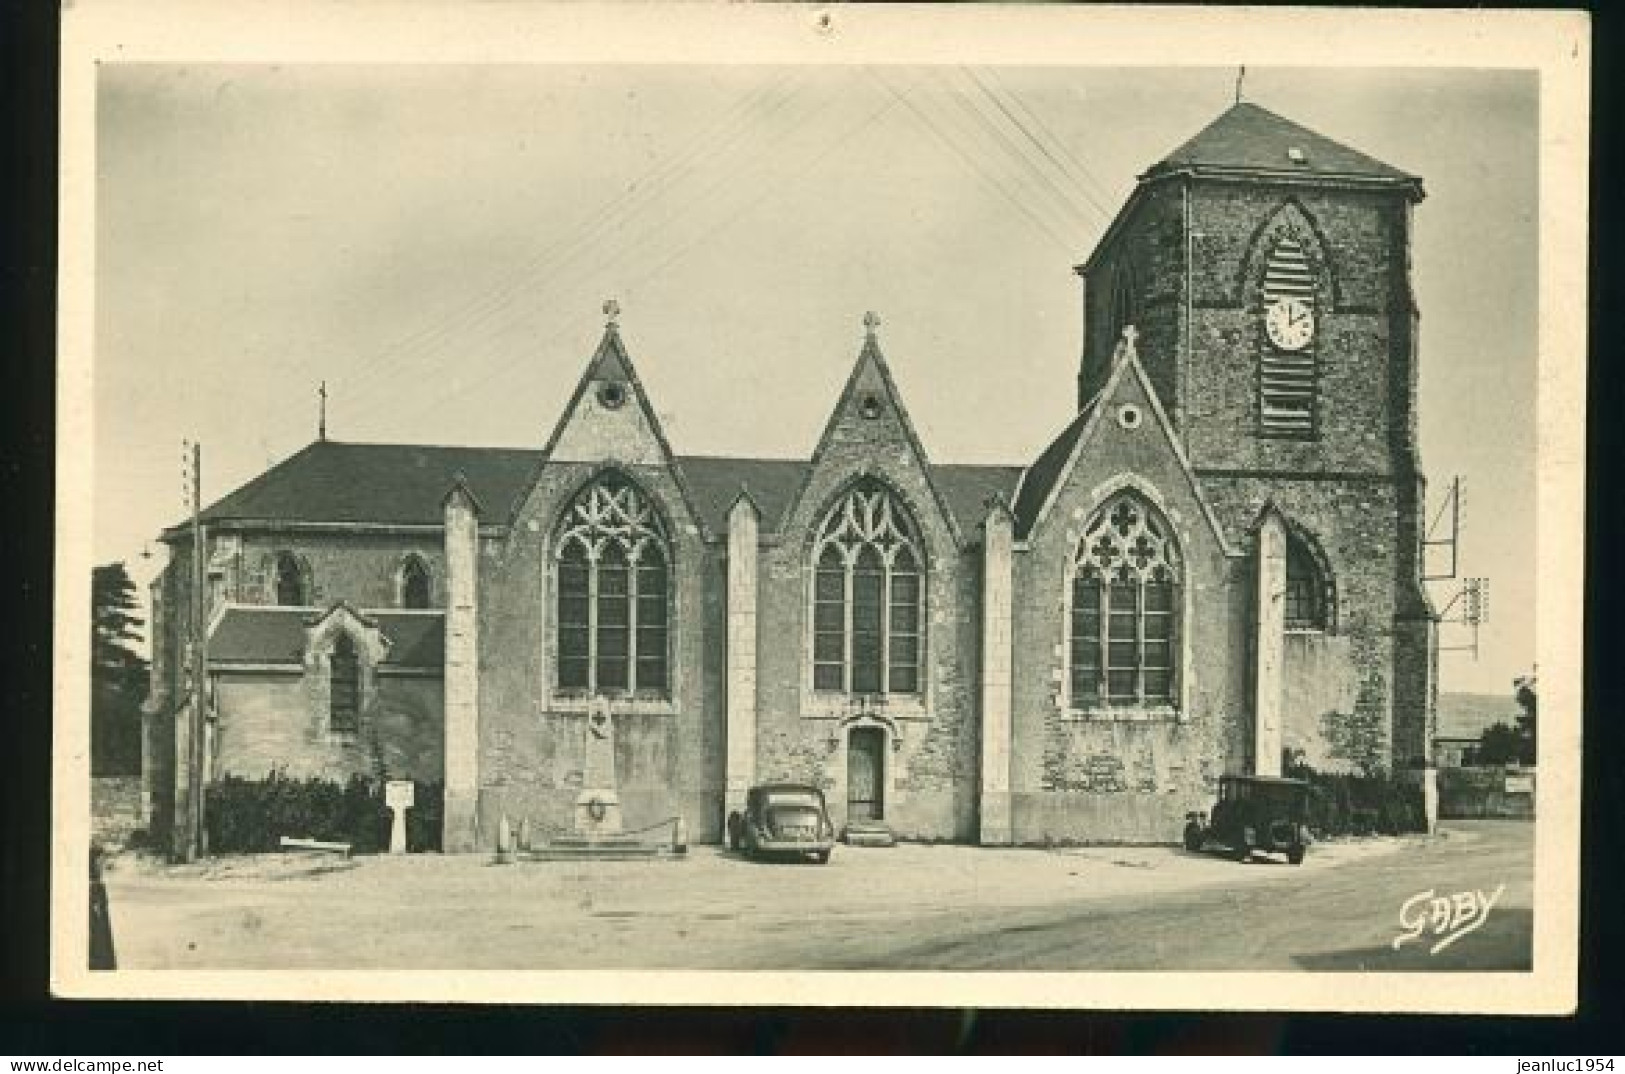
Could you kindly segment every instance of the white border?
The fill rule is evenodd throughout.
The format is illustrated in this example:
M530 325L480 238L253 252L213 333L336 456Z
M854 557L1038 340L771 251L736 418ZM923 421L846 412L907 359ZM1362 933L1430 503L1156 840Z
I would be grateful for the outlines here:
M1247 1009L1561 1014L1575 1009L1577 962L1582 560L1577 554L1583 517L1590 41L1587 15L1561 12L1215 8L921 7L496 5L440 3L80 1L63 10L59 345L55 797L53 855L52 984L61 996L839 1005L858 995L874 1005ZM938 63L1146 66L1265 64L1539 69L1541 76L1540 374L1536 629L1543 707L1543 764L1539 793L1533 974L871 973L497 972L127 972L92 974L86 970L88 783L88 630L93 430L92 384L96 64L105 61L272 62Z

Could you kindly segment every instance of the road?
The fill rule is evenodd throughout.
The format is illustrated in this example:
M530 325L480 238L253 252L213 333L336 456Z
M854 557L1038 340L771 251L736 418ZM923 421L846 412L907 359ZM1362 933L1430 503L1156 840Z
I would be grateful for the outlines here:
M1533 825L1523 822L1462 822L1433 837L1318 844L1302 867L1263 862L1247 865L1170 848L1007 849L936 846L838 850L828 866L760 864L699 847L685 861L495 864L476 856L374 857L347 863L307 858L228 859L202 866L168 867L121 859L107 881L121 968L881 969L892 970L1518 970L1531 965ZM1434 937L1393 950L1403 903L1422 892L1492 891L1505 885L1483 925L1434 955Z

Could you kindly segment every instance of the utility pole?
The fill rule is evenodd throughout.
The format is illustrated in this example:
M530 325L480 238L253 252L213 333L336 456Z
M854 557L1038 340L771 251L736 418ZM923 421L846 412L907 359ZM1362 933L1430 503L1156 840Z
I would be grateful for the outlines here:
M192 509L191 528L193 557L192 600L191 605L192 697L189 709L187 778L188 787L183 860L194 861L201 851L203 843L203 783L208 695L208 670L206 645L207 571L205 560L204 529L201 520L201 444L194 442L191 446L189 497Z

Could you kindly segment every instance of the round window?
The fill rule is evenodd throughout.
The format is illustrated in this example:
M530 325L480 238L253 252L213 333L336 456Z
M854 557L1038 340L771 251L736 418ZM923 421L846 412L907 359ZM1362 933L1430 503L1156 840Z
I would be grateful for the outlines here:
M1117 410L1117 420L1121 427L1130 430L1138 428L1143 423L1143 414L1139 407L1132 404L1124 404Z
M600 403L607 409L618 409L625 403L627 395L625 387L621 383L605 383L598 391L597 396Z
M879 396L874 393L866 393L859 402L859 412L865 419L874 419L879 417L883 410L883 404Z

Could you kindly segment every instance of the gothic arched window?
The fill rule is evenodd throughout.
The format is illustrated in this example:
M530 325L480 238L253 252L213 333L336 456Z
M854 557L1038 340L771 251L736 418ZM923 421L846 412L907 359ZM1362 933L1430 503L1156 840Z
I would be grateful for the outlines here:
M923 648L925 565L917 530L906 508L881 483L867 478L853 487L836 505L822 524L813 552L815 572L813 616L813 683L816 690L882 695L920 693Z
M428 609L431 605L431 575L428 567L422 558L414 553L407 556L400 568L399 583L400 606L409 609Z
M1076 550L1071 598L1071 695L1074 708L1168 706L1176 704L1181 609L1179 553L1167 524L1143 498L1129 491L1113 497L1092 517Z
M1295 533L1288 531L1286 547L1286 560L1284 606L1285 627L1290 630L1325 630L1329 627L1332 598L1329 583L1308 543Z
M360 663L355 644L348 634L340 632L335 638L329 664L329 731L341 733L353 733L358 730L360 701Z
M308 604L309 595L306 591L304 572L298 559L292 552L281 552L276 557L274 567L276 604L282 606L304 606Z
M1263 327L1259 370L1260 430L1266 436L1304 439L1313 437L1316 431L1318 378L1315 344L1317 312L1315 306L1315 279L1304 246L1295 238L1286 235L1275 242L1266 260L1261 288Z
M658 510L637 487L618 474L608 474L591 483L576 496L564 515L557 556L557 686L564 691L594 695L666 695L669 691L668 633L670 576L670 541Z

